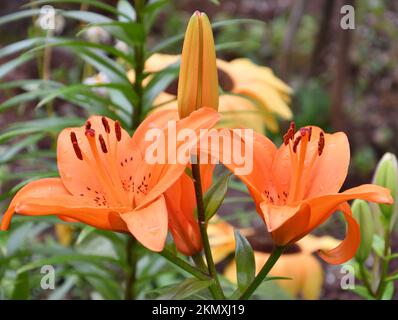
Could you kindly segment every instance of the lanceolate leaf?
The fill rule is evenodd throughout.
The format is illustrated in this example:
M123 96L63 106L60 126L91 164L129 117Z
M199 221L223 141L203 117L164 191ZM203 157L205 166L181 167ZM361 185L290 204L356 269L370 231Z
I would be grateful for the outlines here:
M199 280L195 278L191 278L185 280L177 286L172 286L170 290L168 290L158 297L156 298L159 300L181 300L187 298L192 295L196 293L209 287L213 282L212 280Z
M210 220L217 211L221 205L225 197L227 191L229 179L232 173L228 172L221 177L220 177L218 181L214 184L211 187L206 193L204 197L204 202L206 221Z
M255 278L255 261L253 251L249 243L246 238L239 233L239 231L235 231L235 238L236 244L235 255L237 276L238 286L242 293Z

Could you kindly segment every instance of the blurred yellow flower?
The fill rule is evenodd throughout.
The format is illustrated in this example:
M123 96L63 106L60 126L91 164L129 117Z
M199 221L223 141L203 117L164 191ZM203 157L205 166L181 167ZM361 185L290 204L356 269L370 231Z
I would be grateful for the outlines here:
M73 237L73 230L72 226L66 224L58 223L56 224L55 225L55 231L58 242L64 246L68 246L71 244Z
M324 277L322 266L320 262L313 254L316 250L327 250L333 248L339 244L339 240L329 236L317 237L312 235L308 235L297 242L297 251L283 254L270 272L268 276L280 276L292 278L289 280L276 280L278 284L295 298L300 296L304 299L319 299ZM217 217L209 225L208 232L214 258L214 262L218 263L234 252L235 248L234 230L231 225ZM256 274L260 270L270 255L270 253L254 250L256 266ZM225 277L236 284L236 265L234 259L227 266L224 272ZM253 236L254 231L251 229L243 229L239 232L249 238Z
M265 127L275 133L279 128L277 118L288 119L292 119L292 113L289 106L292 89L281 80L274 75L273 71L269 68L257 65L253 63L248 59L241 58L227 62L217 58L218 77L220 86L224 92L220 95L219 106L219 111L223 114L223 118L219 125L231 127L248 127L252 128L258 132L263 133ZM151 73L156 73L175 63L180 59L180 55L169 55L156 53L149 57L146 62L145 71ZM154 100L154 106L160 106L165 109L177 109L177 104L176 96L177 94L177 85L174 83ZM135 78L134 72L132 69L128 74L129 81L134 82ZM146 84L150 79L150 77L146 77Z

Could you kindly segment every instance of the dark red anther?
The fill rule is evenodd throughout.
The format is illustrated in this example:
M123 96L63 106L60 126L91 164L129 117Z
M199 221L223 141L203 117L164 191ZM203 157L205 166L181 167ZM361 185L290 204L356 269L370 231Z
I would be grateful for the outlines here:
M102 122L102 123L107 134L108 133L109 135L110 131L110 127L108 122L106 118L104 117L101 118Z
M91 122L89 121L87 121L85 127L86 131L91 129Z
M322 132L321 131L318 143L318 155L320 156L322 154L325 144L324 133Z
M85 134L88 138L89 137L94 138L95 136L95 130L90 128L91 129L86 129Z
M121 139L122 134L121 129L121 127L119 121L116 121L115 124L115 132L117 140L118 141L122 140Z
M289 141L293 139L295 132L295 123L292 121L290 124L289 128L285 135L283 137L284 144L286 145L290 142Z
M295 153L297 152L297 148L301 140L302 136L301 135L297 137L294 142L293 147L293 152Z
M102 135L100 133L99 136L99 140L101 147L102 151L105 153L107 153L108 152L106 144L104 139Z
M70 135L71 140L74 151L76 155L79 160L83 160L83 156L80 148L78 144L77 138L75 132L71 132Z
M309 127L308 130L309 134L308 139L308 141L310 141L312 136L312 127Z

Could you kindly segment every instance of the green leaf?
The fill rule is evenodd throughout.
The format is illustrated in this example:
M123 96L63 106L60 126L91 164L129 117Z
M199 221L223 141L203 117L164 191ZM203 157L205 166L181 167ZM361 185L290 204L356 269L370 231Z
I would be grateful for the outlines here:
M394 291L394 284L391 280L391 282L388 282L386 286L382 296L381 299L384 300L391 300L393 299Z
M84 124L84 120L80 118L74 117L51 117L47 118L39 119L29 121L12 123L4 133L0 134L0 144L10 139L18 136L24 134L29 134L38 132L55 133L59 133L63 129L69 127L73 127L80 126Z
M185 280L181 283L175 286L171 286L163 291L161 295L157 297L157 300L182 300L196 293L209 287L214 282L211 280L199 280L195 278L190 278Z
M44 265L69 264L75 262L84 262L97 265L103 265L107 263L118 265L119 261L113 258L105 256L92 255L84 254L77 254L75 253L73 254L58 255L53 257L48 258L38 259L26 264L22 267L17 270L17 273L21 273L38 268Z
M372 247L376 254L380 257L384 257L384 243L385 243L383 238L376 234L375 234L373 238Z
M118 20L122 22L131 21L135 21L136 19L136 12L133 6L126 0L119 0L117 6L118 11L124 13L124 15L119 15ZM126 19L126 14L129 17L127 18Z
M18 56L18 57L12 60L7 62L0 65L0 79L7 75L10 72L22 64L26 62L34 57L33 55L21 55L23 56Z
M4 24L17 20L24 18L33 16L38 15L40 15L40 9L30 9L28 10L19 11L14 13L13 13L0 17L0 25Z
M255 260L253 251L251 245L244 236L242 236L236 229L235 234L235 241L236 243L235 254L237 277L238 286L241 292L243 292L255 278Z
M204 203L206 220L209 221L217 211L221 205L225 197L227 191L229 179L231 175L231 172L228 172L221 177L216 181L206 193L204 197Z
M398 271L397 273L390 276L385 279L386 283L387 282L398 280Z
M42 45L35 47L26 53L32 53L43 49L47 47L71 47L75 52L79 52L79 49L82 50L86 48L89 49L97 49L101 50L106 53L113 55L123 60L132 65L135 63L133 57L124 53L111 45L97 43L80 40L69 39L63 38L57 37L59 38L48 38L46 43Z
M53 89L41 89L43 90L38 90L21 93L21 94L14 96L0 104L0 112L2 112L12 107L20 105L26 102L28 102L39 98L47 95L53 91Z
M147 85L144 90L144 110L148 112L153 105L153 102L157 96L167 88L178 76L179 66L173 66L168 67L165 69L157 73L154 73L152 78Z
M45 38L29 38L31 39L26 39L16 42L10 44L0 49L0 58L6 57L6 56L14 54L21 51L25 50L34 46L45 42Z
M231 19L229 20L219 21L212 24L213 31L219 28L237 24L249 24L247 23L256 24L266 24L262 21L253 19ZM184 33L183 33L176 35L169 38L159 43L149 51L152 53L158 52L162 51L184 39Z
M90 24L83 28L78 34L79 35L86 31L88 29L95 26L99 26L103 28L113 36L118 39L123 41L131 45L138 43L144 43L146 35L143 26L139 24L134 22L129 22L111 21L109 22L103 22Z
M75 245L79 245L80 244L91 234L97 229L91 226L88 225L84 227L79 234L76 240Z
M3 164L13 159L13 157L23 149L29 146L36 144L39 140L43 138L44 134L37 134L33 135L30 135L14 144L4 151L2 153L0 156L0 164Z
M293 279L289 277L275 276L268 276L270 277L266 277L264 280L264 282L268 281L283 280L291 280Z
M29 299L29 274L28 272L18 273L15 283L15 285L11 298L11 300L25 300Z
M359 285L355 285L355 288L350 290L355 293L361 297L370 300L375 300L373 296L369 293L366 287Z
M129 19L129 17L124 11L115 9L114 7L103 2L95 0L39 0L37 1L31 1L23 6L21 7L40 6L46 4L51 4L62 3L60 4L71 3L86 4L91 7L95 7L103 10L115 15L124 16Z

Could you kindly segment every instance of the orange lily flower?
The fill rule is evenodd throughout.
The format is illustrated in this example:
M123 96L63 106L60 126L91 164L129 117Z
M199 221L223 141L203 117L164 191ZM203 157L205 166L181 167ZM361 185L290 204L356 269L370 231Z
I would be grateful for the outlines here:
M373 202L391 204L393 200L388 189L376 185L368 184L349 189L343 192L339 193L348 171L350 156L349 142L346 135L342 132L327 134L322 129L313 126L302 128L295 133L294 123L292 123L288 131L284 136L284 142L278 150L267 137L254 133L254 150L253 169L251 174L239 177L247 186L255 201L258 212L265 222L277 246L284 246L298 241L329 218L337 209L342 210L347 224L347 235L340 245L329 251L320 251L320 256L326 261L332 264L339 264L351 259L354 255L360 243L360 236L359 227L352 215L347 201L354 199L361 199ZM234 164L224 164L231 169L235 168Z
M119 123L105 117L97 116L90 117L85 126L77 128L68 128L62 131L58 138L57 159L60 178L48 178L29 183L16 194L2 219L0 229L7 230L14 212L24 215L38 216L43 215L56 215L64 220L72 222L79 221L101 229L130 233L140 242L150 250L159 251L163 249L168 230L166 201L163 194L184 172L186 164L148 164L144 159L145 144L144 139L145 132L156 124L156 117L162 116L163 119L176 119L178 113L166 111L160 114L153 115L145 119L132 138L121 127ZM211 128L217 121L219 116L214 110L204 108L193 113L188 117L176 123L176 133L185 128L197 131L202 128ZM184 143L177 142L177 150L184 152ZM167 131L163 129L166 136Z

